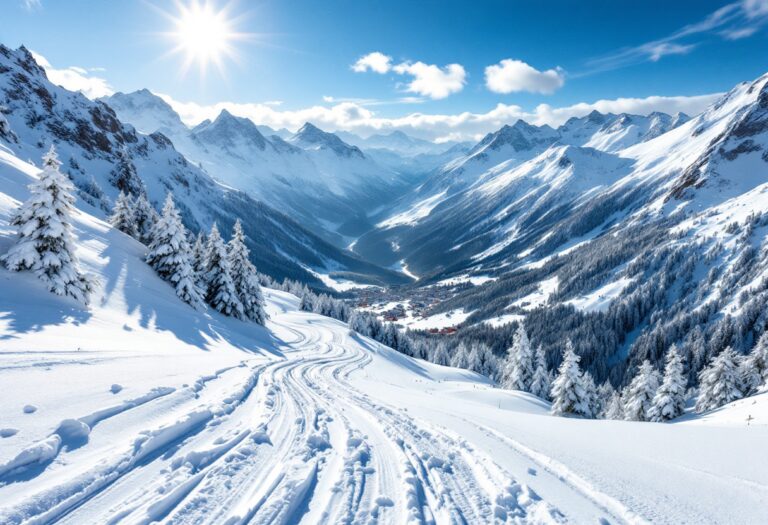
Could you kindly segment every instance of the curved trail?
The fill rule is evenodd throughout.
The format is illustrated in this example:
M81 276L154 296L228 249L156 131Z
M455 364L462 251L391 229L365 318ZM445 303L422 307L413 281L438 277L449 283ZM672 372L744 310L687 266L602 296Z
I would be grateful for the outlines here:
M0 505L0 523L90 523L133 524L159 522L176 524L403 523L471 524L482 523L565 523L565 516L480 451L452 432L417 420L404 411L375 400L351 385L348 378L372 363L371 349L340 323L293 311L273 317L272 326L289 341L282 349L286 359L272 361L250 360L195 385L193 395L170 406L164 420L126 434L124 442L99 445L99 425L92 429L90 441L77 450L61 450L58 459ZM178 394L147 398L146 407ZM116 425L127 412L117 412L112 417Z

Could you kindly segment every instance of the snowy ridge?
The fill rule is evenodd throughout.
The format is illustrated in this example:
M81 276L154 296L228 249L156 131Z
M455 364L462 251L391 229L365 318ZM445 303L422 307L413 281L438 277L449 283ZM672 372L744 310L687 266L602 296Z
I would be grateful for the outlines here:
M268 137L249 119L234 116L224 109L213 121L206 120L189 130L164 101L146 90L126 94L118 93L103 100L124 120L142 129L158 130L168 135L178 149L194 163L199 163L215 178L258 199L270 203L297 218L312 231L341 246L346 238L367 227L365 218L369 210L402 194L411 184L407 178L367 156L357 147L347 144L336 135L320 129L308 122L297 133L282 137L267 129Z
M110 209L120 190L136 194L144 191L156 208L171 191L186 224L191 230L207 229L216 220L226 231L238 216L243 220L254 260L260 270L279 279L285 277L300 278L319 286L324 286L302 267L309 266L323 272L347 271L363 281L380 283L391 280L404 282L408 279L364 262L313 234L294 220L276 211L268 205L214 181L208 173L189 162L163 133L139 134L132 126L122 123L106 104L89 100L79 93L70 92L51 83L27 49L12 50L0 45L0 96L4 97L4 114L10 133L0 135L0 146L15 157L36 163L53 143L63 164L62 169L76 185L78 199L100 210L93 212L102 217ZM139 98L163 115L163 127L168 130L180 124L165 103L144 90ZM9 160L10 165L17 165L17 161Z
M685 519L721 523L760 521L768 478L760 456L768 431L765 394L670 425L550 417L548 403L525 393L500 389L475 373L416 360L353 332L346 324L299 310L299 299L281 291L265 290L269 319L264 327L188 307L143 260L146 248L93 215L95 209L83 204L73 219L82 268L99 279L90 308L51 294L31 274L0 271L1 380L14 394L0 399L0 523L61 523L368 523L677 523ZM0 249L11 244L8 216L27 195L25 187L39 170L0 148ZM753 415L749 432L744 432L744 414Z

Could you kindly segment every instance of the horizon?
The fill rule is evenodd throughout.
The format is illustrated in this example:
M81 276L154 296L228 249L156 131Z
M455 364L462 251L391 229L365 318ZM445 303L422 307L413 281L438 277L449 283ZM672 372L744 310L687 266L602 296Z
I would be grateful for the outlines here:
M656 15L662 4L656 1L637 6L603 6L598 17L592 10L563 1L546 7L530 3L487 2L484 9L467 10L461 2L406 4L340 2L321 10L308 1L258 3L173 0L116 4L78 0L76 8L42 0L18 0L9 12L0 40L11 47L23 45L30 49L55 83L94 98L146 88L169 103L189 127L215 117L224 109L261 125L295 131L306 121L328 131L350 131L363 137L398 130L415 137L439 142L476 140L506 124L522 120L532 124L558 126L572 116L581 117L592 111L647 115L652 112L697 114L738 82L749 81L765 73L765 65L755 59L768 42L768 0L684 2L665 7L663 20ZM402 23L402 30L395 38L387 28ZM439 22L425 27L418 22L432 18ZM337 29L338 18L343 17L343 32Z

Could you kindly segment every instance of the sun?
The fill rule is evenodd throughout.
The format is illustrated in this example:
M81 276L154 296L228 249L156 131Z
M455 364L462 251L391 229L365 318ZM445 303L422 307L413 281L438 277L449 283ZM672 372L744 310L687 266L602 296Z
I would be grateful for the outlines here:
M205 1L192 0L189 4L177 3L178 14L170 17L174 28L169 34L175 44L174 53L181 53L184 57L183 69L186 71L195 65L203 75L211 65L222 71L224 60L236 58L235 42L247 38L248 34L234 31L235 20L226 6L219 8L211 2Z

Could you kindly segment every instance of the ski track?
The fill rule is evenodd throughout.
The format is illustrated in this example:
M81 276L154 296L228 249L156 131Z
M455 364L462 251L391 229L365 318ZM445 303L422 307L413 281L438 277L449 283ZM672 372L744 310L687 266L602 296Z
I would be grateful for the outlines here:
M180 390L157 388L143 396L74 420L88 428L80 447L65 446L59 431L45 440L61 441L52 455L43 461L21 461L0 471L0 490L25 485L0 503L0 523L137 524L160 522L171 524L287 524L291 523L388 524L563 523L566 517L457 434L420 421L353 388L347 378L372 362L371 351L344 342L353 336L343 324L308 324L304 314L293 312L272 321L294 337L283 349L285 359L266 361L244 360L240 366L220 370ZM123 442L105 443L98 440L100 425L116 423L136 410L159 411L163 415L148 419L157 425L129 426ZM24 481L13 479L23 473Z

